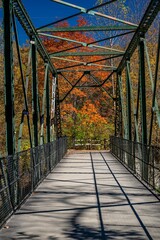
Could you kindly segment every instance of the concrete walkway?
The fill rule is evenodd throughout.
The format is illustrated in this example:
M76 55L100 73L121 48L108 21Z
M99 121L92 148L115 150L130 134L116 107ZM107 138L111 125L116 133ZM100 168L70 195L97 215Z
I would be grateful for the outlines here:
M46 179L43 182L22 207L7 223L5 228L0 231L0 240L17 240L21 239L26 240L30 239L35 240L61 240L66 239L87 240L121 239L125 240L136 239L134 240L160 239L160 201L154 196L109 153L94 152L90 153L79 152L79 153L68 154Z

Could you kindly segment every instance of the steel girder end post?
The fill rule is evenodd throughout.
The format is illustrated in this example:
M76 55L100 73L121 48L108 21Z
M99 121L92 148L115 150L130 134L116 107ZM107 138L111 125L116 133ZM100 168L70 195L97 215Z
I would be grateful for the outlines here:
M121 73L117 73L116 89L116 103L115 118L115 136L122 136L122 113L121 104L120 91L118 79L119 75L121 75Z
M56 135L57 139L61 138L62 136L61 123L60 108L59 94L59 90L57 85L56 90L56 94L55 109L55 118L56 122L55 120L56 127L55 125L56 131Z
M139 48L140 67L140 100L141 112L142 130L142 177L147 183L148 181L148 161L149 159L147 155L147 149L146 151L147 141L147 126L146 107L146 85L145 66L145 54L144 49L145 51L144 42L144 35L143 33L140 37Z
M6 146L7 154L12 156L15 152L15 130L14 119L15 115L14 110L14 83L13 62L13 56L12 35L12 24L13 26L12 19L12 14L13 10L12 1L10 0L3 0L4 17L3 21L4 25L4 53L5 83L5 108L6 128Z
M34 141L33 147L34 145L34 147L38 146L38 91L37 68L37 51L36 42L34 38L31 38L31 42L30 40L32 52L31 56L32 64L32 95L33 119L33 128L34 134L33 132L34 139L33 137Z

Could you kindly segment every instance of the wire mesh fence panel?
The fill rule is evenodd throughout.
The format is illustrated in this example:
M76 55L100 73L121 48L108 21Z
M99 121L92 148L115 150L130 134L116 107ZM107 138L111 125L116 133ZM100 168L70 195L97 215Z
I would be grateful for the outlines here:
M7 182L7 178L6 165L4 163L6 159L2 158L1 160L0 158L0 224L4 222L12 212L12 206L10 198L9 187Z
M160 192L160 148L153 146L143 145L143 144L112 136L110 139L110 148L112 153L135 174L140 177L140 179L144 181L154 189Z
M4 224L6 220L23 202L46 176L56 165L63 157L67 150L67 140L65 136L64 138L60 138L52 142L18 153L13 156L9 156L5 158L0 158L0 227Z
M27 151L17 154L17 163L18 167L17 178L17 204L18 206L31 191L32 187L32 179L31 162L30 151Z

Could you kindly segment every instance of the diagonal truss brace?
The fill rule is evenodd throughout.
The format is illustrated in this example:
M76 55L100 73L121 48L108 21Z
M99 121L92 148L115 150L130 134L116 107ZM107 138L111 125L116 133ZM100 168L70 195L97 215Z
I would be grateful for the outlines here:
M86 73L85 71L79 79L78 79L74 85L72 85L72 87L60 101L61 102L63 102L66 98L71 92L75 87L81 80L86 74Z
M104 92L105 92L109 95L112 100L114 100L114 97L102 86L98 87ZM98 79L91 73L90 74L91 78L92 76L93 81L99 85L100 85L100 83Z

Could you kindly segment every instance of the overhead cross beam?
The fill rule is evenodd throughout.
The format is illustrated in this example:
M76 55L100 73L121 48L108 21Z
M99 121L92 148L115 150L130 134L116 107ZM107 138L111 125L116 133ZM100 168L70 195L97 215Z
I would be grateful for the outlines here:
M53 57L51 58L56 59L70 62L79 63L79 66L83 65L86 66L94 66L107 68L107 71L109 69L114 70L117 68L114 66L104 65L100 64L96 64L89 62L83 62L71 59L64 58L60 57L62 58L58 57Z
M66 56L64 57L69 56L100 56L113 55L117 55L117 51L103 51L103 52L101 51L97 52L99 51L96 51L92 52L73 52L57 53L52 53L51 52L50 57L55 57L53 56L58 57L59 57Z
M120 26L116 25L108 25L106 26L87 26L65 27L49 27L43 28L43 32L80 32L84 31L82 32L93 31L114 31L131 30L135 30L138 28L134 26L121 25L123 26L119 25ZM40 32L40 30L36 30L39 32Z
M94 72L105 71L106 73L106 69L99 69L101 70L97 69L91 69L87 70L83 69L78 70L79 69L75 70L57 70L57 74L60 74L65 72L70 73L84 72L86 71L89 72Z

